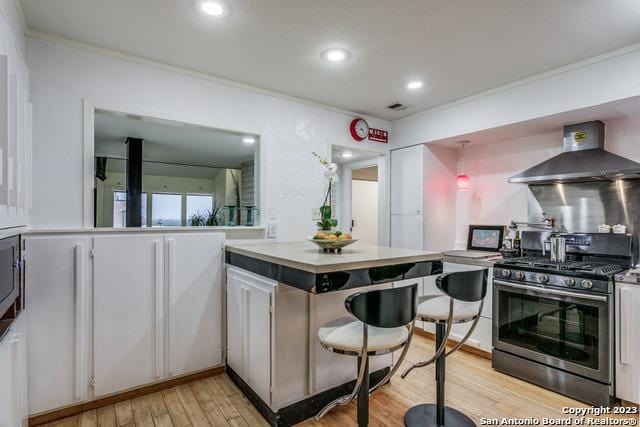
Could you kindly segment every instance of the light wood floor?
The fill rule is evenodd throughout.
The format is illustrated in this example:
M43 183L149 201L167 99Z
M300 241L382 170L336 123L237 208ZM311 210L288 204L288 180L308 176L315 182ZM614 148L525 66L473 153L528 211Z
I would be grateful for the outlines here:
M226 375L219 375L164 391L91 411L46 426L195 426L266 426L267 424ZM447 359L447 377L446 390L447 404L467 414L480 426L480 417L493 418L513 417L524 418L567 418L562 413L562 407L586 407L581 403L492 370L489 360L461 351ZM416 404L435 401L434 366L414 370L404 381L398 377L370 398L370 426L402 426L404 411ZM356 426L355 403L343 407L334 409L319 422L312 420L305 421L301 426ZM433 341L421 336L416 336L404 364L410 364L424 359L433 352Z

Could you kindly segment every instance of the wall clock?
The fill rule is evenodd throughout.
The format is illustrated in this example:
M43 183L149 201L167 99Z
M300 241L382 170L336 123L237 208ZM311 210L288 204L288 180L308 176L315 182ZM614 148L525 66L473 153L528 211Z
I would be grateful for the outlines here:
M369 136L369 127L367 123L364 119L353 119L350 125L350 133L354 140L358 141L362 141Z

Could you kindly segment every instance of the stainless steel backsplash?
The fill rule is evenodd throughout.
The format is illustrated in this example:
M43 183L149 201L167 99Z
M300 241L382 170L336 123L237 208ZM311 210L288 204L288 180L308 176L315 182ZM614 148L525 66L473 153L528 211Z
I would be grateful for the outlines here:
M555 220L555 227L557 231L576 232L597 232L597 225L606 224L612 225L623 224L628 226L627 232L633 234L635 243L640 229L640 178L631 180L605 181L594 182L538 185L530 185L528 199L528 222L540 222L542 211Z

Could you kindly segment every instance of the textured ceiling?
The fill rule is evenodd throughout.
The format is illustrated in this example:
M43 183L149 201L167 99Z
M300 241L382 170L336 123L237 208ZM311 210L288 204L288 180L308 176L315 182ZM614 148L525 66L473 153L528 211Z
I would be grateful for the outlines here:
M232 12L223 20L203 15L195 8L195 0L21 0L28 28L182 67L289 95L391 120L622 47L640 42L640 1L634 0L295 0L227 0ZM328 64L321 59L320 52L334 45L351 50L351 60L342 64ZM424 79L426 87L410 93L403 85L410 79ZM415 106L403 112L394 112L383 107L398 101Z

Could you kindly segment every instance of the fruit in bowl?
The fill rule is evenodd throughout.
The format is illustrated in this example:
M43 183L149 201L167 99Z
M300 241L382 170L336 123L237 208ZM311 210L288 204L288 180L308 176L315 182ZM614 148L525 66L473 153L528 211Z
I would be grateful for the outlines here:
M357 241L357 239L354 239L350 233L343 233L339 231L317 231L314 236L308 239L313 242L323 249L326 252L341 252L342 248Z

